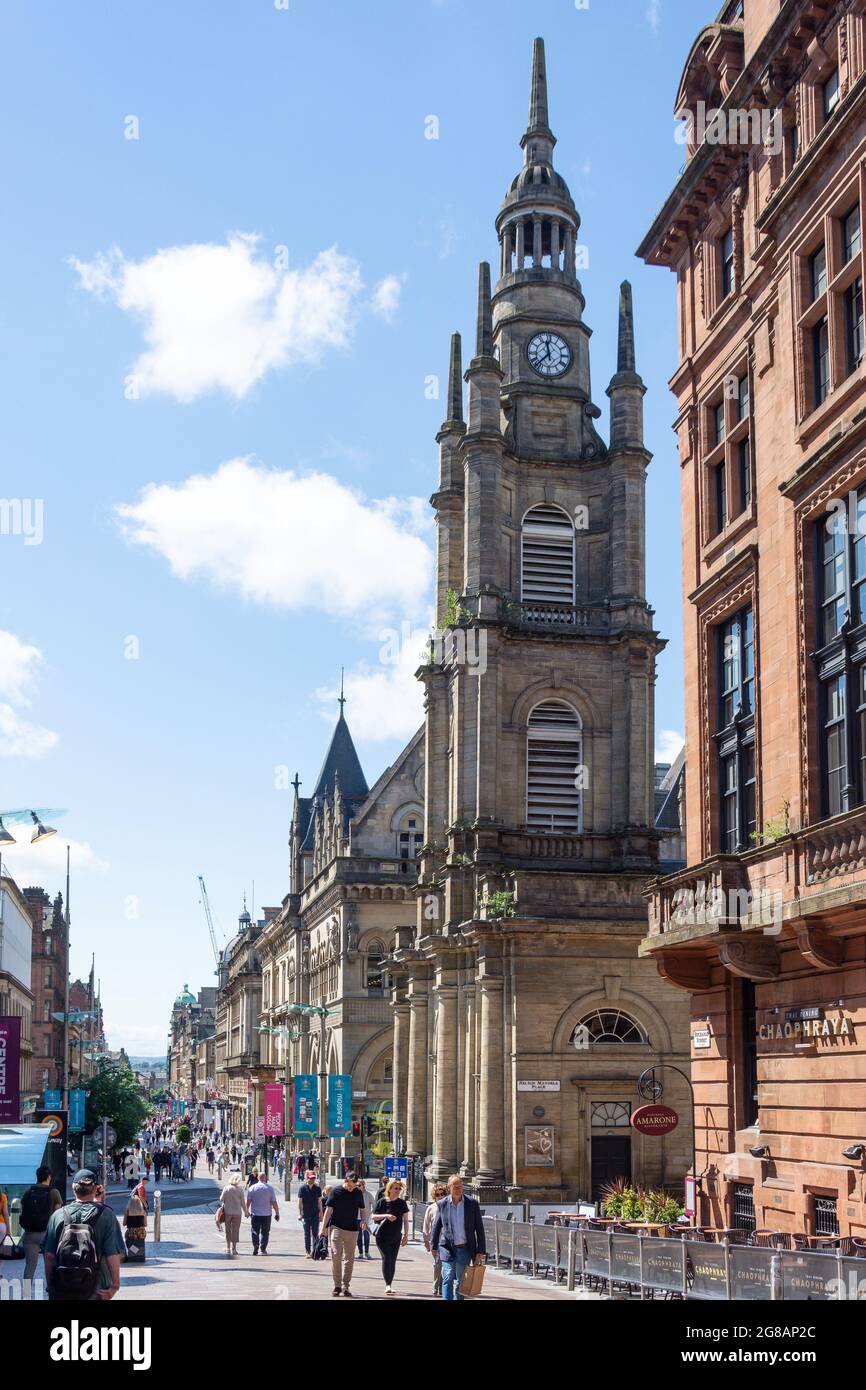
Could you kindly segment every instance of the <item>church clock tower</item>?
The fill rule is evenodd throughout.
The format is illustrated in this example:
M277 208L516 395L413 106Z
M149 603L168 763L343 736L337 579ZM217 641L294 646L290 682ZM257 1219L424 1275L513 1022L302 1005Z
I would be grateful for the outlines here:
M439 431L440 478L436 493L438 638L419 674L426 691L425 822L416 929L404 931L395 956L395 1127L432 1179L459 1169L487 1199L513 1192L589 1196L604 1172L658 1182L688 1152L687 1126L651 1146L623 1132L616 1149L592 1131L595 1101L627 1113L638 1071L663 1055L681 1060L689 1035L680 996L636 952L647 921L642 891L658 865L658 837L653 828L653 696L656 654L662 648L645 595L643 384L636 371L631 287L620 289L617 365L609 385L610 439L604 443L591 387L590 338L576 266L580 220L567 185L554 167L543 40L534 40L528 127L521 140L523 163L498 213L499 279L492 288L489 264L479 266L475 352L465 373L467 408L464 415L460 335L451 344L447 418ZM581 1043L610 1023L614 1041ZM616 1031L641 1040L639 1056Z

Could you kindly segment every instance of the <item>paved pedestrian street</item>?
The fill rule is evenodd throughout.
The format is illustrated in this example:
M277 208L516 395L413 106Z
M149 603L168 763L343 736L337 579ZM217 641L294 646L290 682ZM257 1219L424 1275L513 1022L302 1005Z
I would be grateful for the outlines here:
M224 1239L214 1223L214 1203L165 1215L162 1224L162 1239L158 1245L148 1238L146 1265L123 1265L118 1301L158 1299L180 1300L241 1299L307 1300L332 1299L331 1261L314 1262L305 1258L302 1230L293 1213L287 1221L284 1202L280 1202L281 1220L272 1224L268 1255L252 1256L249 1221L243 1221L237 1259L226 1258ZM487 1268L483 1297L489 1300L559 1299L576 1297L550 1282L519 1277ZM412 1242L400 1252L395 1286L398 1297L413 1299L432 1298L432 1262L420 1241ZM351 1291L356 1300L386 1299L378 1254L371 1240L371 1261L355 1260Z

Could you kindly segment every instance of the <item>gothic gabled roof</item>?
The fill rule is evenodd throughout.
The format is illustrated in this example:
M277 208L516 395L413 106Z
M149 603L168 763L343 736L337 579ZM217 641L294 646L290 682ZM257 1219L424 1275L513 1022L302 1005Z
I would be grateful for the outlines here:
M347 724L341 710L332 739L313 792L313 797L321 801L334 795L335 775L339 775L340 788L344 796L352 799L366 797L369 789Z

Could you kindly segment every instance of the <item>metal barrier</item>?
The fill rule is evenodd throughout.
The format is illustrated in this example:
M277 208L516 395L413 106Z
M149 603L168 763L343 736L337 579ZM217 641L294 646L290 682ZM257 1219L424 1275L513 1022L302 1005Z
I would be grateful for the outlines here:
M587 1287L604 1287L610 1295L626 1289L643 1297L665 1296L693 1300L866 1300L866 1258L843 1257L840 1251L783 1251L770 1248L711 1243L687 1238L657 1238L641 1232L631 1234L611 1233L597 1228L550 1226L483 1216L488 1262L498 1267L564 1282L570 1291L579 1283Z

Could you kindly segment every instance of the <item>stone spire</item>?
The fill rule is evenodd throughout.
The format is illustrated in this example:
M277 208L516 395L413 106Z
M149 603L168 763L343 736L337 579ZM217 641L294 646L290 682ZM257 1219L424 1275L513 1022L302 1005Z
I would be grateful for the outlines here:
M448 409L447 422L463 423L462 363L462 351L461 336L459 332L455 332L451 338L448 386Z
M618 337L617 373L635 373L635 348L632 288L628 281L623 281L620 288Z
M493 358L493 326L491 300L491 281L490 266L488 262L481 262L479 267L477 305L476 358Z
M528 125L521 141L521 147L527 152L526 162L539 159L549 161L556 141L549 126L547 80L544 41L542 37L535 37L533 45ZM531 157L528 151L529 144L534 141L535 147ZM546 148L542 149L542 141Z

